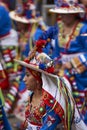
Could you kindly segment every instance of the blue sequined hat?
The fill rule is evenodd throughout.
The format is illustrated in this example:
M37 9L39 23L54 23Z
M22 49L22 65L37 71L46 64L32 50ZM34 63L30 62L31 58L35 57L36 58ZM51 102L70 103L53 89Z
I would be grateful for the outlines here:
M62 14L76 13L84 13L85 11L84 10L84 6L78 3L78 0L54 0L55 8L53 9L48 10L51 12Z
M17 1L16 10L15 11L11 11L10 13L10 17L14 20L18 22L25 23L25 24L38 22L38 19L42 18L40 17L42 16L37 16L36 12L36 8L34 2L34 0L21 0L19 1L20 0Z

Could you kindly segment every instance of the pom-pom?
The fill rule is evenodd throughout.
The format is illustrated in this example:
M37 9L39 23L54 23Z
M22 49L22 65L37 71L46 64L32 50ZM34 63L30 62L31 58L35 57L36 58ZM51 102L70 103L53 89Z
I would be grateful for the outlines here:
M45 40L38 40L36 43L37 50L38 52L42 52L42 48L46 45L47 41Z
M24 58L24 62L29 63L29 61L27 57L25 60Z
M54 73L54 67L49 67L45 70L49 73Z
M38 40L36 43L37 48L38 47L42 47L46 45L46 40Z

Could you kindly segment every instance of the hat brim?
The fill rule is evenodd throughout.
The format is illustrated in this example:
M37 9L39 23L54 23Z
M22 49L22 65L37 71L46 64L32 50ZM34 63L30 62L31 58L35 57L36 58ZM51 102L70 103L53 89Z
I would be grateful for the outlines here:
M15 21L27 24L30 23L36 23L37 21L37 20L33 18L29 19L26 19L23 15L22 17L17 15L15 11L11 11L9 14L10 18Z
M34 66L36 65L29 64L23 61L22 61L15 59L14 60L14 61L23 66L30 69L37 71L41 73L43 73L51 77L55 77L55 74L51 74L36 67Z
M53 9L49 9L49 12L61 14L72 14L81 13L85 13L85 11L81 8L76 9L74 10L73 8L73 10L65 8L61 8L57 9L59 8L55 8Z

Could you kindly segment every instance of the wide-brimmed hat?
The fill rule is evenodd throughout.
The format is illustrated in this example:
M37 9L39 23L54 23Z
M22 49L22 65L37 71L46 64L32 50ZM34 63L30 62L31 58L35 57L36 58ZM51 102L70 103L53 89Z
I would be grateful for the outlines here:
M55 8L54 9L50 9L49 11L54 13L63 14L69 14L80 13L84 13L85 11L84 10L84 6L78 3L78 0L54 0L55 6Z
M37 13L36 12L36 8L34 3L33 0L29 0L25 1L23 0L19 0L21 1L17 1L16 9L15 10L10 12L9 14L12 20L13 19L15 21L27 24L30 23L35 23L42 19L42 17Z
M33 70L37 71L41 73L43 73L49 76L54 77L55 77L54 72L54 67L53 60L46 54L42 52L40 53L36 53L34 57L32 57L34 58L29 61L27 58L26 60L22 61L15 59L16 62L21 65L31 70Z
M54 72L54 61L46 54L42 51L43 49L42 48L46 46L47 42L46 40L38 40L35 45L34 47L27 58L23 61L22 61L15 59L15 61L19 63L21 65L31 70L32 70L39 71L37 72L43 73L49 76L54 77L55 77Z

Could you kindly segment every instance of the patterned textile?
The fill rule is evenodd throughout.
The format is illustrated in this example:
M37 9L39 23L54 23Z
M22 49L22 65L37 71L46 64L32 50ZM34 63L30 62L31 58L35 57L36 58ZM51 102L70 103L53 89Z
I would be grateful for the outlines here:
M0 130L12 130L12 129L9 123L7 118L3 107L4 107L4 103L3 96L0 88Z
M19 71L17 67L18 67L16 63L15 63L13 59L16 57L17 57L17 48L19 47L15 46L1 46L1 51L2 57L4 61L4 65L6 73L7 79L8 77L9 85L11 87L6 86L11 90L7 90L9 91L6 97L5 110L7 112L13 108L11 108L13 105L14 100L15 102L16 95L18 91L19 81L19 76L18 78L19 75L20 69L19 67Z

